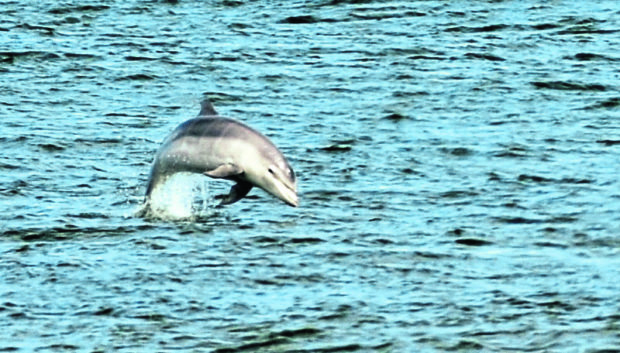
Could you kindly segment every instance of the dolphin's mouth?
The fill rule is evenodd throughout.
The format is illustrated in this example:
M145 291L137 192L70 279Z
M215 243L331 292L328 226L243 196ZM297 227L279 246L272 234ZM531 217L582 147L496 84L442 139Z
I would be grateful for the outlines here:
M286 202L289 205L293 207L298 207L299 205L299 199L296 191L294 187L292 187L286 184L284 184L286 188L282 200Z
M283 182L279 181L275 183L277 189L274 195L289 205L293 207L299 207L299 199L296 190L296 185Z
M286 201L287 203L288 204L293 207L298 207L299 205L299 199L297 194L295 193L293 193L293 197L291 198Z

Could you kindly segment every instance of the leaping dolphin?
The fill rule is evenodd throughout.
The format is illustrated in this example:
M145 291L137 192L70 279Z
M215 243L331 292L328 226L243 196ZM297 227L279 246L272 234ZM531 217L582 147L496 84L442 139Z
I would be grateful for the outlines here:
M295 173L284 156L266 136L237 120L220 116L208 100L204 100L201 104L201 109L198 116L181 124L166 138L156 154L150 174L145 200L148 204L152 192L159 185L163 183L172 175L179 172L199 173L214 178L220 178L235 181L228 195L224 195L220 205L232 204L246 196L253 186L257 186L293 207L297 207L299 203L297 194Z

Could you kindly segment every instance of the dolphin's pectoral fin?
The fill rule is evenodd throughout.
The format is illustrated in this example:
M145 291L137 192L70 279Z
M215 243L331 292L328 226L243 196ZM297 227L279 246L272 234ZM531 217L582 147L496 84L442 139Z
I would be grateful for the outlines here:
M238 166L234 164L224 164L217 167L216 169L204 172L204 174L210 177L215 178L228 178L239 175L243 173L243 169Z
M239 182L232 186L229 194L221 196L222 200L219 205L226 205L234 203L238 201L247 195L253 186L251 183L243 182Z

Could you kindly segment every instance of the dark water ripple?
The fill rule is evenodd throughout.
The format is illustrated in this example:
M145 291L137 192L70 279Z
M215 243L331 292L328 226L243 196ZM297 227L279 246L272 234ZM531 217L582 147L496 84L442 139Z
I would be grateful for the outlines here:
M330 352L477 351L614 352L620 350L618 292L620 197L618 177L620 129L617 43L620 37L620 7L616 1L568 2L484 2L336 0L309 2L176 1L34 2L0 1L0 145L0 202L5 210L0 219L0 351L55 351ZM273 138L289 158L299 176L302 207L291 210L258 190L241 202L222 210L203 206L200 191L195 199L196 215L190 220L161 220L133 217L141 201L151 160L162 138L178 123L194 115L202 95L210 96L220 112L241 118ZM229 186L225 183L208 182L208 199Z

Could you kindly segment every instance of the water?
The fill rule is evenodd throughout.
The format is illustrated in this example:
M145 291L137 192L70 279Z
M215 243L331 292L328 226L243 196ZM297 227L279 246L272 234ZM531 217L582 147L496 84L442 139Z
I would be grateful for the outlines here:
M0 351L169 352L449 352L453 351L620 352L620 250L619 119L620 5L615 1L254 1L131 1L91 2L0 1L0 205ZM287 156L299 177L301 208L293 209L258 189L234 205L216 210L214 196L229 189L230 183L202 178L188 180L191 211L191 218L146 219L134 216L141 204L152 159L162 139L179 123L196 115L202 95L210 96L220 113L240 119L268 135Z

